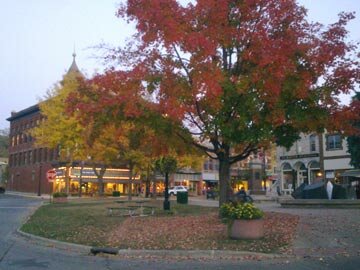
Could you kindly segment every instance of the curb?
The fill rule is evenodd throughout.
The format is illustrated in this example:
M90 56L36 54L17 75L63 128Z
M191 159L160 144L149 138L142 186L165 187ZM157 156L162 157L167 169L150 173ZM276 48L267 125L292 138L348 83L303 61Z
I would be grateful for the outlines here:
M89 254L90 252L91 247L89 246L82 245L64 242L51 239L38 236L24 232L17 228L16 233L17 235L26 239L37 242L35 244L42 245L56 248L58 249L75 251Z
M63 250L78 252L90 255L91 254L95 255L100 254L113 254L120 257L145 258L143 257L158 257L163 259L170 258L202 259L217 259L215 260L224 259L271 259L290 258L294 258L294 255L261 253L241 251L207 250L142 250L122 249L103 247L94 247L83 245L59 241L34 235L23 232L19 229L15 232L20 236L36 242L36 244L52 247Z
M103 247L94 247L78 244L60 241L38 236L21 231L20 229L39 207L40 207L45 203L43 202L33 209L32 209L22 221L19 228L15 231L16 235L35 242L35 244L56 248L61 250L65 250L89 255L104 254L114 254L119 257L144 258L148 257L166 259L176 258L197 259L209 259L213 260L228 259L247 259L251 260L291 258L297 257L296 256L285 254L263 253L241 251L219 250L144 250L122 249Z

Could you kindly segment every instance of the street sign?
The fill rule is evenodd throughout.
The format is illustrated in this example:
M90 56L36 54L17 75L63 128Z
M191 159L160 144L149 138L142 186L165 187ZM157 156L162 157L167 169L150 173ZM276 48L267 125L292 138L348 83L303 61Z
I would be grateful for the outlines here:
M47 179L49 182L53 182L55 180L56 176L56 171L53 169L49 170L48 170L46 174Z

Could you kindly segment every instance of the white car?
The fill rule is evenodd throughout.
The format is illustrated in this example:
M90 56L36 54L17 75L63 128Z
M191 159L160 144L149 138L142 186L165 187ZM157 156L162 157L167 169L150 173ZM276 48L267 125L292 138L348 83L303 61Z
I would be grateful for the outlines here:
M178 192L188 192L187 188L183 186L175 186L171 188L169 188L168 193L169 191L169 195L177 195Z

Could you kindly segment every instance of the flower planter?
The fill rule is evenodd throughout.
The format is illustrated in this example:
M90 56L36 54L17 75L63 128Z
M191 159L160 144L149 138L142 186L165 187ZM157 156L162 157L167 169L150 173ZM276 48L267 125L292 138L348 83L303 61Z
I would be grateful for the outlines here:
M229 230L229 232L230 238L235 239L259 239L263 237L264 235L264 219L244 220L235 219L231 224Z

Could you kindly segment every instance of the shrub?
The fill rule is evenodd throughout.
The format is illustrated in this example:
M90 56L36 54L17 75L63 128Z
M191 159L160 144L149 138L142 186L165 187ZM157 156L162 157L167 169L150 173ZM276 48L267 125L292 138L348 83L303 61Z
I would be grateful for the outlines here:
M112 194L113 197L120 197L120 191L113 191Z
M220 208L220 213L221 217L227 220L241 219L248 220L258 219L262 218L264 214L263 211L256 207L251 203L224 203Z
M55 192L54 194L53 192L53 197L56 198L64 197L68 197L68 194L64 192Z

